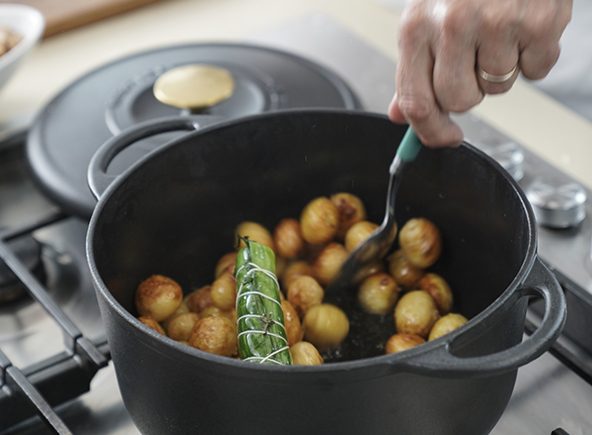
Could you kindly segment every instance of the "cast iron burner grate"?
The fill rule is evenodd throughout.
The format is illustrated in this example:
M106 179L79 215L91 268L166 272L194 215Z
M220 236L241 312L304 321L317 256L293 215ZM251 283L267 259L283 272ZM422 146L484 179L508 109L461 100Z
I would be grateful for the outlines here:
M95 342L88 339L54 300L44 286L35 275L10 247L8 242L30 234L34 231L60 221L66 218L64 214L57 212L22 226L0 231L0 257L6 265L17 277L25 287L30 296L43 307L59 326L63 334L67 351L56 355L22 370L12 364L9 358L0 350L0 417L0 427L10 427L30 417L37 413L53 432L61 435L71 433L52 408L74 398L89 390L91 381L97 371L107 365L110 358L106 340Z

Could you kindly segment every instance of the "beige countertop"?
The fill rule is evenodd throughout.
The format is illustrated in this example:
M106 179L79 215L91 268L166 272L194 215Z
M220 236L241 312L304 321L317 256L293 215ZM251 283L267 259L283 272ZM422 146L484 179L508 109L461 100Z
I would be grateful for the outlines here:
M106 63L136 52L179 43L210 42L239 42L254 34L279 26L284 22L314 12L327 14L389 59L397 60L396 31L400 11L377 0L168 0L45 39L30 56L5 88L0 91L0 132L10 124L27 124L32 118L50 99L80 76ZM588 187L592 189L592 172L588 169L592 158L592 123L574 113L524 82L518 81L510 92L501 96L489 97L472 111L488 123L572 176Z

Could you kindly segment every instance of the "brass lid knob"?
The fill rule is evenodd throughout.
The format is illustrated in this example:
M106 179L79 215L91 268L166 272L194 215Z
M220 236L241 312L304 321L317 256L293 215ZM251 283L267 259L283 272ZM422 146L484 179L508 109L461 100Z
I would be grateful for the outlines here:
M161 75L154 84L153 91L155 98L165 104L180 108L186 108L197 111L210 107L227 99L234 93L234 80L230 72L222 68L201 64L194 64L178 67L170 70Z

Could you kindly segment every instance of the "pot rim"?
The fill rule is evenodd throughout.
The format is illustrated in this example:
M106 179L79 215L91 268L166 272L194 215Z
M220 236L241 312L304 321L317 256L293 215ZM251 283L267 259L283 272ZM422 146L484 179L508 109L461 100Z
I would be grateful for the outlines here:
M261 371L275 373L319 373L340 371L344 372L374 369L368 377L381 377L382 370L377 369L382 366L387 372L403 371L407 368L415 373L430 374L430 368L412 367L407 362L418 356L446 348L448 351L457 338L488 318L496 311L510 304L520 286L527 278L537 258L537 229L534 213L524 193L517 182L491 157L467 142L463 142L460 146L469 149L490 164L513 188L520 200L529 230L528 235L528 247L521 265L516 275L504 291L487 307L460 327L442 337L400 353L382 355L350 361L330 363L312 366L284 366L264 364L247 364L243 361L208 353L177 342L152 330L138 320L115 299L102 280L96 266L93 245L96 224L100 217L102 211L115 191L125 182L130 175L147 162L170 148L195 136L207 134L211 131L239 124L252 122L262 118L286 116L297 114L341 114L389 120L386 115L358 110L332 109L317 108L299 109L286 109L258 114L233 120L224 121L175 138L139 159L114 180L101 195L90 219L87 233L86 248L87 260L95 288L119 315L118 321L123 321L139 332L157 341L159 346L171 348L177 352L176 356L190 361L195 358L235 369L257 372Z

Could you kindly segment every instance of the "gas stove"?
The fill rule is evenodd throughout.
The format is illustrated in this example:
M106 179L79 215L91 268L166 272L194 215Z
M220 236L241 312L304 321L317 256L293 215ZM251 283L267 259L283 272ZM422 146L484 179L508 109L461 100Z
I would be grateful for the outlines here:
M121 400L84 254L87 221L63 211L38 191L30 176L24 156L25 134L17 134L0 144L0 259L0 361L0 435L19 434L138 434ZM506 411L491 434L496 435L533 434L584 435L592 424L589 406L592 400L592 317L592 262L590 256L592 229L590 192L472 114L455 117L465 132L468 141L491 155L519 181L532 203L539 221L539 252L542 259L554 272L565 291L568 303L568 319L564 333L551 350L535 361L520 369L514 393ZM303 56L334 71L352 87L366 111L384 112L394 91L395 64L324 15L312 15L253 36L248 42L274 47ZM540 317L540 309L534 301L527 317L525 337L534 330Z

